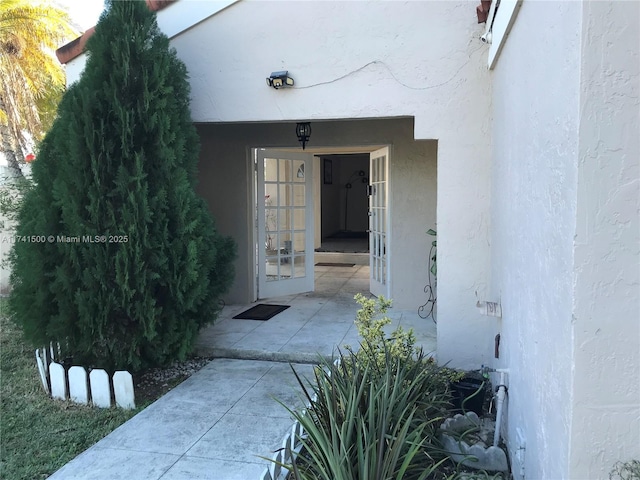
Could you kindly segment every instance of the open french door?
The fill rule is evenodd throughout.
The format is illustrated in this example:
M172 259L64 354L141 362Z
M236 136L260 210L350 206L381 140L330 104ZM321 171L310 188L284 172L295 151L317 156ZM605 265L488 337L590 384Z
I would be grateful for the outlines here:
M257 238L258 280L258 298L266 298L313 291L314 283L313 178L313 155L299 152L258 149L256 157L257 163L257 206L258 234Z
M370 291L373 295L389 297L389 242L388 187L388 176L389 148L385 147L370 153L369 218L370 271Z

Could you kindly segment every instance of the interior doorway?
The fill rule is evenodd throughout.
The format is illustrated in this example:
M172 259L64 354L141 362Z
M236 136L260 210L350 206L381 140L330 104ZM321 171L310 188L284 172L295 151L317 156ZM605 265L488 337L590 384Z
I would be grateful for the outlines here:
M349 262L360 255L359 264L368 264L369 244L369 201L368 192L370 165L369 153L357 153L321 155L320 160L321 207L320 209L321 219L320 223L321 245L314 250L318 253L349 254ZM339 255L333 255L335 260L339 261Z

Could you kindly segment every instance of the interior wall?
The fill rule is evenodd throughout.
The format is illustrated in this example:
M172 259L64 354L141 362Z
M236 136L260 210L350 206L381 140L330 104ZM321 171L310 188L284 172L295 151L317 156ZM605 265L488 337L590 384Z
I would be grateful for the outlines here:
M368 200L367 191L369 171L369 154L361 155L339 156L338 160L341 166L339 179L340 195L340 206L339 206L341 230L356 232L365 232L368 228ZM364 176L359 176L360 171L364 172ZM347 188L347 183L351 183L351 188ZM363 179L367 179L367 183L363 183Z
M342 164L331 156L323 157L321 159L321 169L322 175L321 182L322 186L321 197L321 237L325 238L330 236L341 230L340 203L340 192L341 188L338 180L341 174ZM331 183L326 183L325 179L329 168L325 160L329 161L331 165L330 169L332 179Z
M359 154L341 155L337 154L323 157L322 162L323 168L322 217L323 227L322 234L324 238L329 237L339 231L366 232L368 228L368 198L367 193L369 165L369 154ZM324 171L325 159L331 162L332 176L332 184L324 184ZM357 175L361 170L365 174L362 176ZM347 188L347 183L351 183L351 188Z
M579 112L581 2L530 2L524 1L493 72L493 148L491 218L491 246L492 270L490 300L502 302L502 319L487 317L494 334L501 333L500 359L491 361L495 367L509 368L509 394L505 429L515 479L521 479L520 466L524 466L524 477L530 479L587 478L569 476L573 351L573 245L576 221L577 167ZM517 428L526 444L523 464L515 454L519 448Z
M407 118L374 120L313 122L313 134L307 148L320 145L327 147L370 146L371 150L378 146L391 145L390 181L391 199L395 214L391 216L391 239L393 246L391 296L397 308L413 310L423 303L423 288L427 281L429 237L424 232L436 222L437 145L435 141L413 141L413 119ZM254 266L252 264L254 235L252 225L254 202L251 191L252 167L249 157L250 147L300 147L294 133L295 123L262 124L251 123L247 124L198 124L202 147L199 164L200 176L198 191L204 196L217 220L219 230L235 238L239 247L239 257L236 263L236 279L231 292L225 300L229 303L242 303L253 301Z

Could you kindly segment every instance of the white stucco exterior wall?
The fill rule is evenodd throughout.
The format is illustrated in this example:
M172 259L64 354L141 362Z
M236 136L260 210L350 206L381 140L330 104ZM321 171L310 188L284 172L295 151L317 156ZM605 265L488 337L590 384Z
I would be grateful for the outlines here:
M524 477L570 479L607 478L614 462L640 458L640 341L639 134L639 4L635 2L524 2L493 73L494 89L492 216L492 294L502 300L503 319L497 324L502 334L501 358L494 365L510 369L506 432L515 478L519 478L517 427L522 430L526 444Z
M640 2L584 2L582 16L582 48L579 146L578 160L573 319L574 381L569 472L569 478L607 478L614 462L640 458L640 100Z
M501 300L503 317L494 321L496 333L501 332L501 356L493 365L510 369L507 424L505 429L511 454L516 450L516 427L522 428L526 442L525 477L529 479L568 479L569 475L573 354L573 237L575 232L579 114L581 7L580 2L538 2L525 0L492 74L493 80L492 253L491 299ZM512 457L515 474L519 468L517 461Z

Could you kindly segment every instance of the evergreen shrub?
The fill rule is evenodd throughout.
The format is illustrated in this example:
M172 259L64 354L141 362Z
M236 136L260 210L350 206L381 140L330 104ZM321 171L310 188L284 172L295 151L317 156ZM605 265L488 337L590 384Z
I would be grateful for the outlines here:
M195 192L199 140L190 118L188 73L143 1L110 1L87 45L87 63L82 77L68 89L60 105L57 118L42 143L33 166L34 187L26 193L18 218L17 239L13 249L10 305L16 321L22 326L27 338L37 345L59 340L76 362L108 368L140 369L186 358L201 327L213 321L219 312L221 296L227 291L233 279L234 241L219 234L206 204Z

